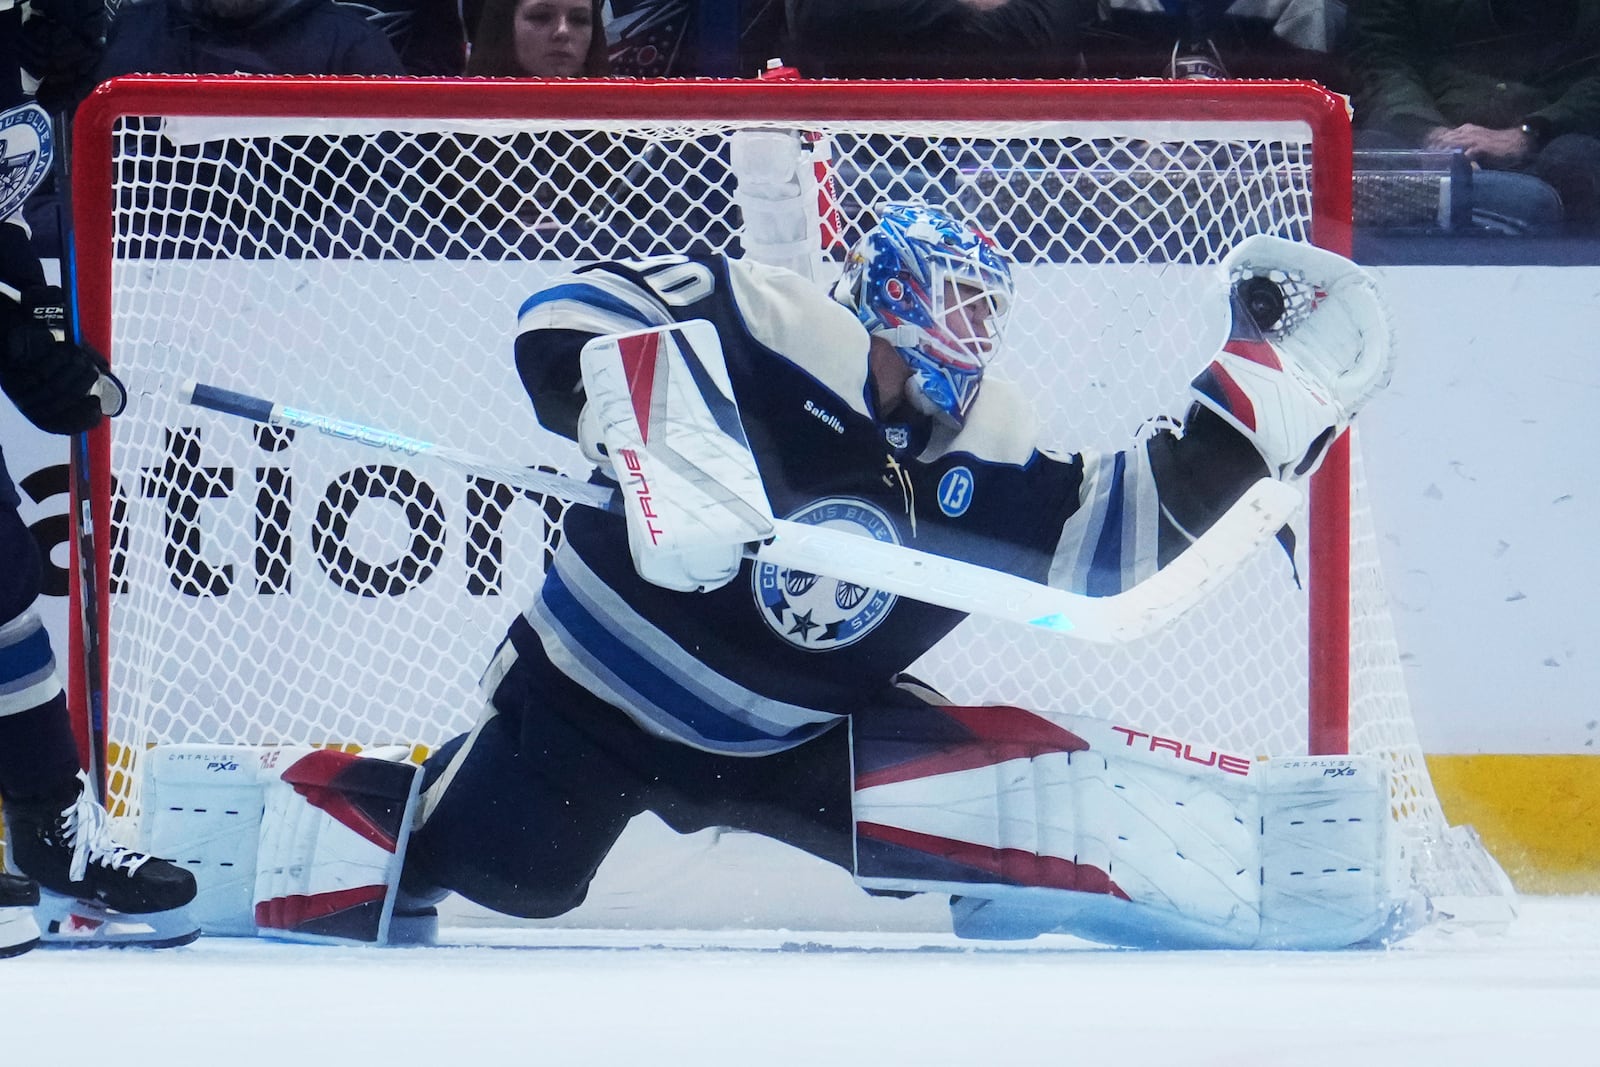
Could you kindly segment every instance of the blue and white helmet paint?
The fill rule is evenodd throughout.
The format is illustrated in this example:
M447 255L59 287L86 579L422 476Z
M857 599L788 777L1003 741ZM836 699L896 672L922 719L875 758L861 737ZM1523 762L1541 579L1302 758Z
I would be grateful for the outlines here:
M889 341L912 368L910 398L921 411L960 426L977 396L985 367L999 347L1015 291L1010 260L986 234L948 214L920 204L899 203L883 206L878 223L853 248L833 292L834 299L853 310L868 331Z

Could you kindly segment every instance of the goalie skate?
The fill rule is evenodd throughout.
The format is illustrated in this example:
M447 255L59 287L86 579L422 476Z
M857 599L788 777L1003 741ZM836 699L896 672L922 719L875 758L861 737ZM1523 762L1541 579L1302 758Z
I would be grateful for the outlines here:
M111 836L104 810L94 799L82 773L75 795L30 802L12 801L5 808L8 843L7 868L39 881L39 902L34 914L43 942L80 946L137 944L149 947L168 947L191 943L201 932L184 908L195 897L194 877L177 866L118 844Z

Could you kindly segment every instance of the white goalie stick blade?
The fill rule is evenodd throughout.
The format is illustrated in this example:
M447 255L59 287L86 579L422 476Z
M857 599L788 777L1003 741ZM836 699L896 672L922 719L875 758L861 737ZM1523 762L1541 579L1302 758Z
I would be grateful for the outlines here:
M1124 593L1101 597L1079 594L1005 573L831 529L777 519L777 535L755 553L764 562L826 575L966 612L1040 628L1099 643L1119 643L1143 637L1181 616L1218 586L1293 517L1304 499L1296 487L1269 479L1259 480L1205 533L1171 563Z
M1176 619L1230 576L1296 514L1304 499L1294 485L1262 479L1249 489L1218 521L1168 566L1126 592L1097 598L1067 591L974 564L823 528L774 519L774 537L746 552L762 562L805 570L968 613L1022 624L1096 643L1119 643L1147 635ZM450 468L575 503L623 514L618 492L565 476L539 472L412 437L205 384L187 383L178 394L181 402L262 423L316 431L387 452L422 457Z

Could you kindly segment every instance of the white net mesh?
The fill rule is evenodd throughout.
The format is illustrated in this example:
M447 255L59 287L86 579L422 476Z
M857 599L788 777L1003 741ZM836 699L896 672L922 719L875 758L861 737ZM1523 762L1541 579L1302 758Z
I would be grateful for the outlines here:
M329 437L275 430L176 404L177 383L203 381L520 464L585 474L574 446L537 428L509 357L518 305L549 279L583 261L739 248L726 140L744 121L667 120L182 118L190 98L165 115L129 115L113 125L112 359L137 396L113 433L114 514L108 722L116 810L138 812L138 755L160 741L437 745L470 725L480 708L474 682L508 621L533 595L565 505ZM878 201L914 197L972 215L1017 258L1017 298L1006 350L992 373L1020 382L1037 401L1048 446L1066 450L1123 448L1150 415L1183 413L1187 383L1223 337L1227 304L1212 267L1239 238L1257 232L1312 238L1312 125L1206 117L1175 91L1172 116L1155 121L923 122L808 117L813 157L827 167L828 257L855 239ZM960 701L1101 714L1247 756L1304 752L1307 745L1308 599L1283 551L1267 550L1214 597L1159 635L1111 649L969 620L913 670ZM1443 826L1412 727L1364 511L1355 542L1351 730L1355 749L1388 753L1401 773L1401 816L1427 836ZM1319 565L1302 538L1297 570L1304 579Z

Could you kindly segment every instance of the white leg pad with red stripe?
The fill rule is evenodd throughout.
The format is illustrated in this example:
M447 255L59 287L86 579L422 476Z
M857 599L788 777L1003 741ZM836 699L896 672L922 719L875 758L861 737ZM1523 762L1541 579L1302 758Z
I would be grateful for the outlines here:
M1381 938L1394 932L1399 913L1386 773L1376 761L1351 756L1261 761L1092 719L1043 717L1011 707L945 707L886 715L858 715L852 725L855 767L856 877L867 889L951 893L958 935L1011 939L1056 931L1109 943L1146 947L1337 948Z
M144 797L143 841L194 872L199 891L192 911L206 934L268 936L301 941L388 944L400 869L416 806L421 767L410 763L358 756L331 749L177 745L157 747L148 758Z

